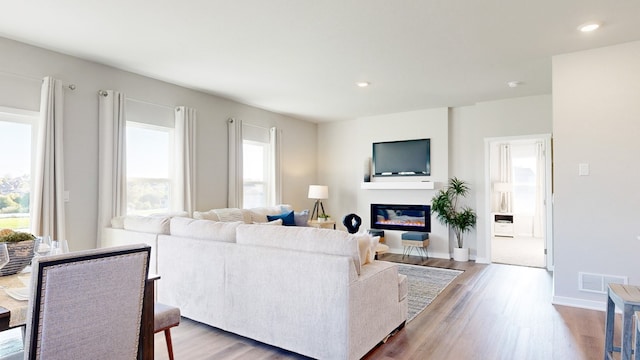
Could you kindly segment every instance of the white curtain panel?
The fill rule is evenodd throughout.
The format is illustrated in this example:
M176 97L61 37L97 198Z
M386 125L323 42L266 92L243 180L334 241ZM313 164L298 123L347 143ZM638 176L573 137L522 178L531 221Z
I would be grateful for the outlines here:
M101 232L104 227L109 227L112 218L126 215L126 129L125 106L125 95L112 90L102 90L98 92L99 98L99 171L98 184L99 188L98 209L98 239L97 246L101 247Z
M232 207L241 208L243 203L243 154L242 150L243 146L242 127L242 121L231 117L228 121L228 157L229 155L228 162L228 207Z
M512 166L511 149L509 144L500 144L500 182L507 183L511 184L512 180ZM502 193L501 198L502 199L503 196L506 203L506 212L509 213L512 211L512 195L511 191L506 193Z
M533 237L544 237L544 222L545 206L544 202L545 198L545 151L543 142L536 143L536 177L535 200L535 207L533 221Z
M38 126L38 132L35 168L34 173L34 186L31 203L31 231L37 235L47 235L55 239L66 240L65 227L64 180L63 147L63 111L64 95L61 81L50 77L45 77L42 84L41 92L40 115Z
M271 154L270 159L271 163L269 167L271 176L269 193L268 198L271 206L277 205L282 203L281 194L281 179L280 156L280 132L275 126L270 129L270 146Z
M191 215L196 207L195 189L196 185L196 110L185 106L180 106L175 109L175 134L176 140L175 163L176 185L173 190L173 203L174 211L186 211Z

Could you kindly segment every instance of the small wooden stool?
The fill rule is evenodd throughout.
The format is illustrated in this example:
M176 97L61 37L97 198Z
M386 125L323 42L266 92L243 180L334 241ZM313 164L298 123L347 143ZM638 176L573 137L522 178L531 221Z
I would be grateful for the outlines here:
M403 260L405 256L410 256L411 252L415 248L420 256L424 259L424 257L429 258L427 250L429 243L429 238L428 233L420 232L406 232L401 235L402 244L404 249L403 252Z
M640 287L636 286L626 285L611 283L608 287L608 295L605 325L605 347L604 360L613 359L613 352L621 352L621 360L631 360L633 335L632 331L633 325L633 317L635 312L640 310ZM623 311L622 316L623 323L622 328L621 348L613 347L615 310L616 306ZM635 355L635 359L640 359L640 349L636 348Z
M180 321L180 310L179 308L159 303L155 303L154 308L154 333L164 331L169 357L170 360L174 360L170 329L175 326L179 325Z

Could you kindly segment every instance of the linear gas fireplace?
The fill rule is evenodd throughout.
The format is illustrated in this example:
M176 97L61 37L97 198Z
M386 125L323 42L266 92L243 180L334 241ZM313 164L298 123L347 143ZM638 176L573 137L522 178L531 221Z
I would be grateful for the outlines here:
M394 204L371 204L371 229L381 229L407 231L427 232L431 232L431 216L430 205L416 205Z

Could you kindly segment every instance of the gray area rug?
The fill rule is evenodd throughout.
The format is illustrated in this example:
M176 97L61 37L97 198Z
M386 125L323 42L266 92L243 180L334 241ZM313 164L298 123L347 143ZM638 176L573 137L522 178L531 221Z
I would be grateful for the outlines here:
M407 323L412 320L421 312L459 275L464 271L429 267L425 266L402 264L398 263L398 272L407 276L408 284L408 316Z

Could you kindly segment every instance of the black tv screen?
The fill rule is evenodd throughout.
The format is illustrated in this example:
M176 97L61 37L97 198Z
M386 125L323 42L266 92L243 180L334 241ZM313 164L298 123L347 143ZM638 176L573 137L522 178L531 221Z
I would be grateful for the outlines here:
M382 142L373 143L372 161L373 165L372 172L374 176L430 176L430 139L417 139L413 140Z

